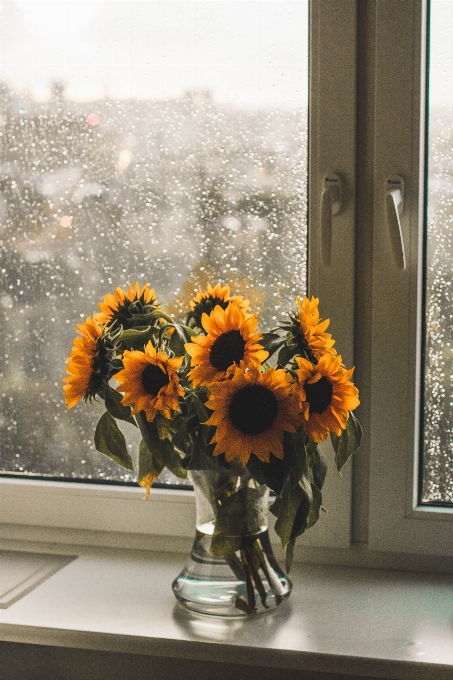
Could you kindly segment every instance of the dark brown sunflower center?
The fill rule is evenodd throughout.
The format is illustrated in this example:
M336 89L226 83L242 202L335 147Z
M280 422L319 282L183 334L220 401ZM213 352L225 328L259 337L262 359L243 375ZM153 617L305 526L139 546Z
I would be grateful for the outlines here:
M262 433L269 429L273 425L278 413L278 402L274 394L266 387L262 385L252 385L247 385L236 392L231 400L228 411L228 415L231 423L235 429L244 434L249 435L257 435Z
M309 383L305 383L304 387L306 395L306 399L309 404L311 413L323 413L327 408L330 405L333 392L332 384L330 382L326 377L322 376L317 382L311 384Z
M159 366L149 363L142 373L142 384L144 391L151 395L156 396L161 388L169 384L169 377Z
M246 343L239 330L232 330L224 333L215 340L210 351L210 362L213 367L221 371L225 371L234 363L238 364L244 357Z

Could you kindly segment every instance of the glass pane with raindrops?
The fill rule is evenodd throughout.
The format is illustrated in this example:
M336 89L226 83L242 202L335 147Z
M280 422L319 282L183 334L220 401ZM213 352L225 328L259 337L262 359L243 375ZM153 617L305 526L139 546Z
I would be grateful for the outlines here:
M271 328L294 304L294 297L306 291L306 265L308 42L308 0L239 0L83 1L7 0L1 3L0 162L0 357L0 410L1 470L12 473L84 480L133 482L135 477L95 450L92 434L103 405L80 402L68 412L62 399L62 380L76 325L98 310L97 303L117 286L149 283L156 291L158 300L175 318L185 311L194 292L218 281L248 298L263 328ZM139 441L129 424L123 427L134 460ZM159 481L174 484L176 479L164 472Z
M427 244L426 271L424 416L421 503L453 504L453 262L453 43L451 39L453 32L453 4L447 0L431 0L429 54L429 101Z

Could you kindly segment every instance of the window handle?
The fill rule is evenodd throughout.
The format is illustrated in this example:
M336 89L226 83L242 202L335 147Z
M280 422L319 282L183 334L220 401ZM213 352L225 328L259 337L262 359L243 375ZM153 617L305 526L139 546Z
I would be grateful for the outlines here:
M336 173L329 173L324 176L323 180L321 196L321 259L324 266L329 267L331 262L332 240L332 217L338 214L341 210L342 194L341 179Z
M400 220L400 216L404 208L404 181L399 175L393 175L386 180L386 190L385 203L387 223L392 251L396 267L402 270L406 269L406 263L404 245Z

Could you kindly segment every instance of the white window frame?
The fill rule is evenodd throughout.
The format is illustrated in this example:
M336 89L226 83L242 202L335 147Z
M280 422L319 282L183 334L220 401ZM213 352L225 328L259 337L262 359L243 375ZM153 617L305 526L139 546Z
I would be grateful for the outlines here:
M422 187L423 155L419 141L424 122L421 110L423 49L422 45L426 0L311 0L309 195L309 293L320 297L322 316L331 318L331 328L347 367L356 364L356 380L362 397L359 417L364 428L364 442L353 464L348 464L341 477L334 470L332 455L323 499L328 512L300 541L295 559L306 559L313 548L318 560L337 560L361 546L364 563L373 564L373 554L390 553L450 556L453 552L453 511L417 506L418 472L418 422L420 383L421 228L423 224L423 197L417 187ZM165 550L186 550L192 537L195 515L192 492L154 489L150 501L143 503L143 490L129 487L42 481L4 477L0 479L0 537L8 539ZM408 265L404 272L394 269L384 214L384 182L391 173L403 175L406 187L406 207L401 221ZM324 268L320 254L320 203L325 173L334 172L342 178L342 211L332 220L332 263ZM363 29L371 39L366 44L360 35ZM389 353L388 338L396 339Z
M371 346L372 363L367 385L362 393L366 395L364 424L369 433L369 522L368 547L373 550L446 556L453 556L453 509L421 505L418 501L420 438L421 359L423 278L422 273L424 214L424 159L426 52L426 23L428 7L425 0L396 2L377 0L367 18L369 31L375 38L369 59L374 62L374 103L369 112L370 155L364 162L373 166L372 206L373 218L372 252L366 254L372 261L372 279L367 283L371 290L371 315L367 326L362 326L363 340ZM407 264L405 271L395 267L389 241L384 204L386 178L393 174L402 176L405 183L405 206L401 221Z

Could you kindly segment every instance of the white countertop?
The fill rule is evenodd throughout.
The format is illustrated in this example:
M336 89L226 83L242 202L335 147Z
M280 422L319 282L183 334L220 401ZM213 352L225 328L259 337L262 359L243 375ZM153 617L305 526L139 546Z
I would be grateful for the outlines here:
M6 609L0 610L0 640L50 646L97 650L271 667L410 680L453 679L453 576L312 565L296 565L292 576L294 588L289 600L273 613L246 620L226 620L190 614L178 606L171 590L171 582L183 566L185 556L168 553L141 553L102 550L81 555Z

